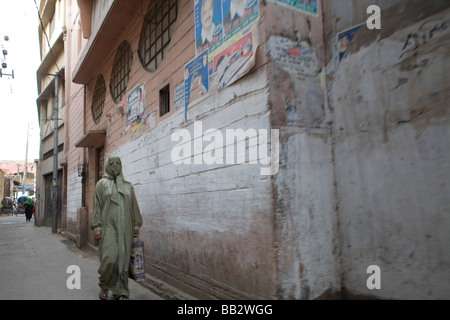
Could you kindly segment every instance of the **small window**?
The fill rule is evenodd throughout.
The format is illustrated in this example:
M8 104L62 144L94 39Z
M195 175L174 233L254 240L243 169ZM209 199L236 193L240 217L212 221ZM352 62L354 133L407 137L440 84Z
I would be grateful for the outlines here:
M106 91L104 77L101 75L99 75L96 82L94 90L92 106L91 108L93 119L96 124L98 124L103 111L104 104L105 100L105 95Z
M127 87L133 59L133 54L130 46L127 41L123 41L117 50L113 66L113 69L110 82L110 91L113 99L117 104L121 101L124 96Z
M169 85L168 85L161 89L159 93L160 101L160 116L162 116L170 111L170 89Z
M145 20L141 34L139 50L139 59L145 68L150 71L155 71L161 63L168 49L168 45L175 30L175 25L178 9L178 0L155 0L150 7L148 12L145 17Z

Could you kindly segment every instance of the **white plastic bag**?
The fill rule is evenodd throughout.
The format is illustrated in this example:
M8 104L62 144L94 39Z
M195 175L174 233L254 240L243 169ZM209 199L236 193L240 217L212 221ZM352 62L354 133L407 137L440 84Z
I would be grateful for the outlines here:
M143 241L138 238L140 237L135 237L133 242L130 260L129 273L130 278L136 281L145 281L145 274L144 265L145 267L144 258L144 245Z

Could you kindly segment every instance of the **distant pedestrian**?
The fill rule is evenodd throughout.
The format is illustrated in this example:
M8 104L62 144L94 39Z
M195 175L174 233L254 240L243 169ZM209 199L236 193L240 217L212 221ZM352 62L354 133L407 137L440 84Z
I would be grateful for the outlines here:
M109 289L116 300L128 300L129 296L128 282L129 272L129 267L133 238L139 235L139 229L143 223L133 186L129 182L124 180L122 169L121 161L119 157L110 157L106 162L103 178L96 184L95 195L94 213L91 223L91 229L94 230L94 238L100 240L99 247L100 265L98 270L100 291L99 298L107 301Z
M31 221L32 216L34 211L34 205L33 201L29 198L24 202L24 206L25 210L26 221Z

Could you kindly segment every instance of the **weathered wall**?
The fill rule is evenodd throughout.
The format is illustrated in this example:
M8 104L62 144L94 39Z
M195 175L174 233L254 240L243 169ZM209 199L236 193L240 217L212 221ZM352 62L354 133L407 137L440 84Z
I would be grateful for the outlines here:
M341 242L342 284L350 295L365 295L391 299L445 299L450 296L449 253L446 247L450 240L450 227L448 193L449 177L449 100L450 10L446 1L378 1L382 9L381 30L372 30L362 27L351 42L341 62L329 61L328 78L329 101L333 111L333 132L339 227ZM329 1L332 20L326 22L332 35L365 21L365 10L373 1ZM370 290L366 288L367 267L374 264L381 268L381 290Z
M321 10L319 5L319 16L309 15L293 8L267 2L265 9L266 21L264 25L267 55L271 59L269 65L271 117L272 127L280 129L280 170L273 180L275 208L274 214L276 231L279 299L312 299L339 291L339 264L337 258L337 248L335 204L331 133L328 114L325 103L326 94L323 75L324 67L324 40ZM279 20L287 23L280 24Z
M445 145L448 134L448 72L441 72L448 69L448 11L432 16L449 5L443 1L425 2L415 1L320 1L318 17L267 0L265 29L266 49L269 58L271 119L272 126L280 129L280 171L274 178L275 215L279 298L312 299L343 293L345 298L360 295L387 298L448 298L448 277L445 268L439 273L437 266L447 265L449 257L443 254L450 222L445 216L449 206L445 196L448 180ZM340 62L336 38L338 33L363 23ZM366 288L367 268L374 264L381 266L383 290L370 290ZM382 30L369 30L365 25L368 15L365 10L375 3L382 9Z
M171 152L176 143L171 141L171 133L180 128L184 128L194 133L194 121L183 122L185 111L181 110L156 128L151 129L139 138L121 146L115 153L121 157L126 178L133 181L144 219L142 235L147 246L146 257L149 263L149 273L182 289L194 296L202 298L275 298L275 260L273 242L270 177L260 175L260 165L238 165L174 164L171 159ZM191 107L188 118L201 118L203 131L215 128L225 133L225 128L267 128L269 124L267 111L264 73L258 72L226 90L219 96L213 96ZM244 105L251 106L244 109Z

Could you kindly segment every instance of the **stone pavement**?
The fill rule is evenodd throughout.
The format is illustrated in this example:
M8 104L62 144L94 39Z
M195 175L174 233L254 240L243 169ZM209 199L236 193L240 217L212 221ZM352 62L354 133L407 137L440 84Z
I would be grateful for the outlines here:
M60 234L53 234L50 227L35 227L34 218L28 223L24 215L12 216L2 215L0 219L0 300L98 300L99 288L97 284L97 270L99 263L97 251L91 248L80 249L71 241ZM131 279L129 280L130 300L162 300L164 299ZM70 270L67 274L68 267L73 265L78 266L80 271L80 289L69 289L66 282L73 274Z

